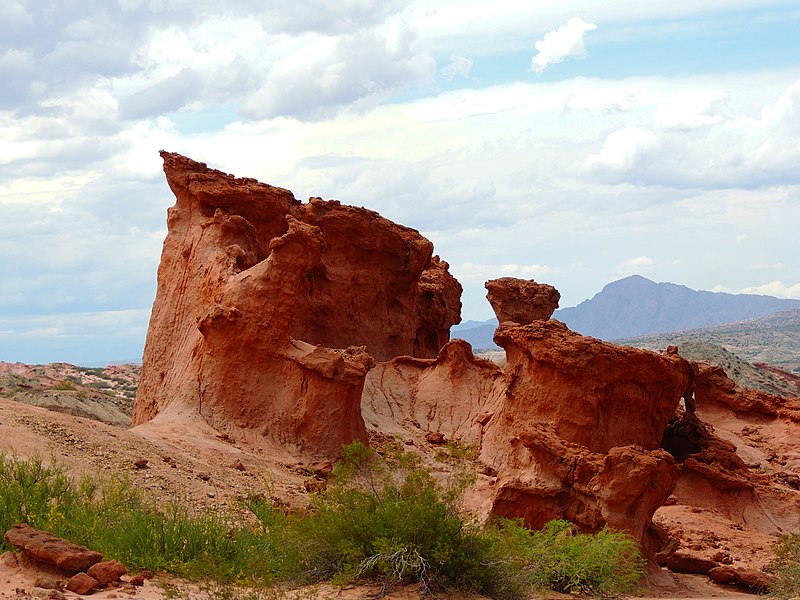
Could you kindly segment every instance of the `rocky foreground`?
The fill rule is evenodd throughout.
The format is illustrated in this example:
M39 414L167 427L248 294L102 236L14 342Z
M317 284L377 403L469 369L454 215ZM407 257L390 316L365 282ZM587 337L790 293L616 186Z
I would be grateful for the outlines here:
M720 368L685 359L674 346L662 353L619 346L579 335L551 317L560 297L552 286L509 278L487 281L488 298L500 323L494 339L506 352L505 366L475 357L464 340L449 340L449 327L460 320L460 286L425 238L370 211L316 198L301 204L286 190L221 173L177 154L162 153L168 182L178 201L171 210L131 431L80 419L65 418L0 400L0 447L26 455L48 448L79 470L98 468L129 471L137 485L171 498L223 511L236 498L254 491L271 494L276 502L302 506L313 484L312 465L335 460L341 444L360 440L377 447L398 439L444 477L457 461L475 472L476 484L466 492L464 508L482 520L494 515L520 518L534 529L553 519L568 519L589 533L608 527L626 531L641 543L657 590L690 596L673 574L696 573L720 583L756 590L770 583L771 546L778 533L797 530L800 496L800 398L740 388ZM26 429L31 441L1 435Z

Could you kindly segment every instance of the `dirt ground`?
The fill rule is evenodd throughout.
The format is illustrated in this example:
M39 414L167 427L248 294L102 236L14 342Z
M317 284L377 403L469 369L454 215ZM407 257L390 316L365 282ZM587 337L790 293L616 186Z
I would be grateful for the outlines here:
M76 473L114 473L127 476L135 486L164 501L178 501L205 510L232 511L237 500L252 494L263 494L289 504L302 505L308 496L303 484L307 478L305 465L290 462L239 443L231 443L203 424L176 416L133 429L126 429L83 418L62 414L0 398L0 452L25 457L37 455L66 464ZM752 595L710 583L705 576L678 575L664 572L657 576L648 597L669 598L748 598ZM221 596L220 590L201 590L197 585L157 577L144 583L144 587L126 587L94 593L92 598L124 598L147 600L170 598L212 598ZM21 568L0 563L0 600L25 597L42 574L29 568ZM318 586L289 592L273 592L273 598L333 598L351 600L374 597L381 589L373 587L345 587ZM417 589L406 587L390 591L386 598L420 598ZM135 463L142 460L148 461L144 468L136 468ZM68 592L66 597L78 597Z

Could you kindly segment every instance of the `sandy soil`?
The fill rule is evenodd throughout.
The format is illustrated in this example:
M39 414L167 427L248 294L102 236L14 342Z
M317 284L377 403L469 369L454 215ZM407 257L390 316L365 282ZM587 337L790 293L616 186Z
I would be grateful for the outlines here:
M135 486L162 500L176 500L205 510L232 511L236 500L251 494L265 494L288 504L303 505L307 496L303 483L307 479L305 465L283 461L243 444L233 444L202 424L176 416L133 429L125 429L82 418L62 414L0 398L0 452L26 457L37 455L67 464L76 473L118 473L126 475ZM710 583L705 576L674 575L665 571L657 577L650 597L669 598L744 598L751 595ZM184 590L180 596L191 598L213 598L219 596L219 591L202 591L195 585L159 578L147 581L143 587L126 587L94 593L93 598L124 598L151 600L169 597L164 586ZM27 593L43 574L33 569L0 564L0 599L27 598ZM373 587L338 588L322 586L287 592L275 592L275 598L325 598L358 599L372 597L381 589ZM419 598L414 587L392 590L387 598ZM133 463L143 459L148 461L146 468L136 468Z

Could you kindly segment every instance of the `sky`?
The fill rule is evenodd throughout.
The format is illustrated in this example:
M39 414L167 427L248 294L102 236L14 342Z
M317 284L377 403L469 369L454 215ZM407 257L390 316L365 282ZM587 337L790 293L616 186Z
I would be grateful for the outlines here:
M220 170L290 189L300 199L318 196L372 209L427 236L464 287L462 318L481 321L493 315L482 284L488 279L509 275L556 285L562 295L561 306L573 306L599 292L606 283L634 273L699 289L800 298L800 8L797 0L614 1L566 0L306 0L284 1L133 0L103 1L3 0L0 13L0 360L36 363L63 361L86 365L141 358L156 282L167 208L175 202L164 180L159 149L179 152Z

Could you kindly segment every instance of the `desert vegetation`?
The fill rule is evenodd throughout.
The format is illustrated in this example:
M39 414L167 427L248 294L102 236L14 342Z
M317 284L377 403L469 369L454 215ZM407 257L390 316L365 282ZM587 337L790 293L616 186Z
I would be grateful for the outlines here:
M610 597L633 591L640 583L645 565L635 542L624 534L608 531L586 536L566 521L552 521L542 531L530 532L517 521L500 520L483 526L459 514L458 499L469 479L461 473L442 486L414 455L391 447L382 456L359 443L343 447L343 460L337 466L326 490L314 495L307 511L285 511L261 495L245 498L226 515L199 513L179 505L156 506L123 479L91 477L75 480L63 466L37 458L25 459L0 455L0 527L6 529L20 521L87 546L125 563L129 569L167 572L201 581L262 589L277 585L297 585L328 580L338 583L371 580L388 587L400 583L417 583L427 592L454 589L481 592L495 598L523 598L547 588Z
M800 533L784 534L778 542L776 549L776 558L772 566L778 578L771 591L770 596L775 598L786 599L800 597Z

